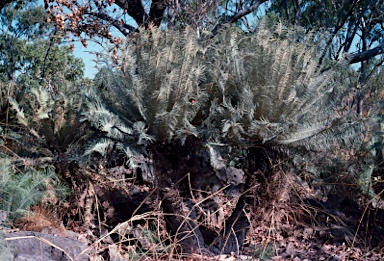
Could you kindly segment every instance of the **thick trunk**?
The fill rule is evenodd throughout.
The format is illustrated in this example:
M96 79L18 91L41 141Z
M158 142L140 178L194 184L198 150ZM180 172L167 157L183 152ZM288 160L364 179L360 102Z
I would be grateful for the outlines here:
M156 27L160 26L165 10L166 9L168 5L167 1L163 0L153 0L151 4L150 10L149 14L150 20Z
M170 230L171 234L175 238L174 243L175 246L179 246L180 249L176 249L178 253L193 254L191 253L202 254L206 254L203 237L197 224L196 223L196 213L192 208L192 204L189 200L187 203L183 202L183 201L179 193L176 189L171 188L169 191L167 191L164 197L162 205L165 215L165 219Z
M148 28L148 24L152 23L156 26L159 26L166 8L167 8L167 1L163 0L156 0L152 1L150 9L149 16L146 12L143 4L141 0L116 0L115 3L117 5L123 10L127 12L135 21L140 27Z
M243 245L249 229L250 223L248 219L245 214L244 209L246 205L245 202L245 194L239 198L239 199L235 209L230 217L226 220L224 229L221 231L220 235L213 243L209 249L215 254L227 254L234 253L239 256L240 250Z
M136 22L139 26L147 27L149 21L149 17L146 13L143 5L141 0L116 0L115 3L118 6L123 10L127 12Z

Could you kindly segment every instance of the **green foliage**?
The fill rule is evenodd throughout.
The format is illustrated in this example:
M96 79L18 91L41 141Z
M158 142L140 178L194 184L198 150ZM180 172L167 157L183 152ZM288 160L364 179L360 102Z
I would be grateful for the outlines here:
M28 3L24 3L23 6L9 6L2 12L0 16L0 20L3 32L7 32L17 38L23 38L29 40L34 40L46 35L52 31L52 26L48 23L44 23L44 18L48 17L44 10L43 6L38 6L35 1L28 1Z
M31 79L40 80L43 74L44 69L44 77L49 80L58 82L63 80L74 81L80 80L83 76L84 62L80 59L74 57L68 47L62 46L51 46L49 41L40 40L32 44L26 45L23 50L23 58L22 62L24 66L20 71L20 75L17 78L18 82L24 82L30 84Z
M84 65L81 59L75 58L66 46L58 46L61 40L60 33L58 33L50 23L45 22L46 14L42 6L37 6L32 3L30 3L20 10L10 7L5 10L0 16L0 64L2 64L0 71L1 78L5 81L13 79L15 81L29 85L34 84L36 87L36 81L41 83L46 78L53 81L60 76L60 72L64 71L63 76L66 80L74 81L80 79L83 75L83 69Z
M384 18L382 10L384 6L383 1L377 1L363 0L359 1L343 0L338 1L324 0L319 1L305 0L293 4L285 0L277 0L272 3L268 16L275 21L280 21L291 26L301 26L309 30L328 31L326 52L322 54L329 59L336 60L340 58L344 52L355 53L372 49L378 44L382 44L384 34L382 29L384 24ZM371 60L377 53L364 57L365 62ZM365 79L364 71L361 79Z
M296 23L307 28L331 28L338 24L340 17L344 17L349 10L348 8L351 4L349 0L335 2L327 0L325 1L313 1L305 0L299 3L300 6L288 4L284 1L274 1L271 7L271 11L275 12L280 18L285 20L292 24ZM364 5L361 2L360 5Z
M49 167L39 170L31 168L26 169L19 173L16 173L14 165L7 159L3 159L0 166L0 209L6 211L9 221L13 221L17 218L19 218L33 205L41 202L51 197L63 198L68 196L68 189L61 184L52 167Z
M19 83L30 86L31 85L35 86L42 82L43 80L57 83L64 80L73 81L80 80L83 76L83 72L84 64L82 60L73 56L68 47L62 46L50 46L53 44L48 40L39 40L32 43L5 35L0 35L0 44L3 52L1 62L6 65L0 70L1 78L5 81L12 79ZM16 48L11 50L9 47L10 44Z
M93 91L87 93L88 109L83 118L105 134L103 142L95 143L87 152L97 151L103 154L114 146L125 151L132 162L142 162L146 146L152 143L167 143L177 139L183 144L187 137L192 135L207 143L231 144L235 146L250 147L259 145L286 149L327 150L336 142L352 143L359 139L360 123L354 121L342 99L356 82L342 61L329 68L319 67L317 61L317 52L322 42L319 36L304 35L298 31L289 30L280 25L271 31L262 25L253 35L248 36L241 32L228 29L213 39L204 41L190 28L182 32L169 30L164 32L154 29L149 32L143 32L129 42L126 47L117 57L121 57L117 64L112 60L107 61L108 72L104 71L103 77L109 79L105 86L106 90L97 94Z
M9 96L9 102L12 109L15 113L18 123L22 125L24 132L28 139L27 145L32 146L28 149L32 151L38 151L41 155L50 156L57 153L61 154L66 152L69 147L73 145L85 136L86 126L80 122L80 115L83 102L80 93L81 84L77 83L76 85L70 86L68 82L64 81L67 85L60 86L59 93L49 93L46 88L40 86L39 88L31 88L24 93L23 100L18 101ZM17 140L24 145L26 137L24 135L23 140Z

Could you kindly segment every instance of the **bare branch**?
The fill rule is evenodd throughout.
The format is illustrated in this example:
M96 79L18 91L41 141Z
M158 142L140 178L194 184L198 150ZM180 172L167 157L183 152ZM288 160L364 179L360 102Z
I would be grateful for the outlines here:
M222 27L226 24L235 22L244 16L252 12L258 8L259 8L259 6L269 0L257 0L254 4L238 12L232 16L230 17L228 17L216 25L214 29L212 31L213 35L216 35Z
M384 43L380 43L378 46L372 49L365 51L360 52L358 53L350 54L345 58L350 62L348 63L352 64L368 60L377 55L382 54L384 53Z
M125 23L123 24L119 23L119 21L118 20L113 18L103 11L100 10L99 12L85 12L84 14L92 15L93 16L101 19L108 22L121 32L124 36L128 36L130 34L138 31L138 29L132 26Z

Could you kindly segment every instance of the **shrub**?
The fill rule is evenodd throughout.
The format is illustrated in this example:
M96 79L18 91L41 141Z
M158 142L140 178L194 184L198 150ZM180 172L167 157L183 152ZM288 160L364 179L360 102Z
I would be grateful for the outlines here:
M144 164L150 153L146 148L152 143L170 143L177 140L183 145L188 136L194 136L206 144L226 144L249 148L257 146L300 152L327 150L335 143L351 144L360 139L361 123L354 119L343 98L357 82L353 72L348 70L346 62L341 61L327 68L318 64L317 57L322 44L321 36L310 34L305 35L299 32L287 29L280 25L271 31L262 24L252 36L230 29L224 31L214 39L200 39L190 27L183 32L170 30L164 31L155 28L149 32L144 32L131 39L118 55L119 60L106 60L106 65L100 77L107 79L104 92L91 91L86 93L88 110L84 113L84 120L105 134L103 139L94 143L87 152L97 151L102 154L114 147L125 151L132 167Z

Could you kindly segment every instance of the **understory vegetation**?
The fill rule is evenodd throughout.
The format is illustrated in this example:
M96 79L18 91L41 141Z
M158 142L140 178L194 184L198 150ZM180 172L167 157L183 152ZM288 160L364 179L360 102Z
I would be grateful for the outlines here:
M73 74L70 58L62 62L62 67L43 81L33 80L33 74L22 74L18 79L0 82L0 214L6 213L1 226L41 232L46 228L77 232L87 239L91 260L110 260L217 259L219 255L239 256L263 260L316 260L337 257L341 260L379 260L383 253L384 232L383 173L383 71L379 70L366 84L368 92L362 115L356 114L354 97L359 87L359 74L348 66L346 58L320 63L325 46L325 36L317 31L310 33L299 27L291 29L284 25L260 22L257 28L248 34L234 27L223 28L215 37L198 33L191 27L161 30L155 26L131 37L122 47L99 55L100 70L93 81L87 81ZM12 254L0 243L0 253Z

